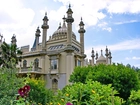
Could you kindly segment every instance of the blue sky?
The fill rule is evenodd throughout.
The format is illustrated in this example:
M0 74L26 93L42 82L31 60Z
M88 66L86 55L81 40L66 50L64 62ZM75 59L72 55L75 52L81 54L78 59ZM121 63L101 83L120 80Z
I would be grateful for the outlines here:
M53 34L56 30L64 15L65 15L68 8L69 2L73 11L74 22L73 25L73 30L77 37L77 40L79 40L79 36L78 32L80 19L82 17L85 24L86 33L85 34L85 53L87 54L87 58L91 59L91 50L92 48L100 54L100 50L105 50L106 46L111 50L113 59L112 60L113 62L133 65L140 68L140 8L139 3L140 5L140 0L0 0L0 32L4 37L6 41L10 43L12 35L16 34L18 46L30 45L30 49L32 46L34 41L36 28L41 27L42 23L42 19L46 11L49 19L49 25L50 27L48 31L48 37ZM41 36L40 41L41 43L42 38Z

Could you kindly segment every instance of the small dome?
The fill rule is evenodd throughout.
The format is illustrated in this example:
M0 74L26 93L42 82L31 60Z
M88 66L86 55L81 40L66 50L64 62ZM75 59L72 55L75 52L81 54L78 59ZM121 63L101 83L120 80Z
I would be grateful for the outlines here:
M102 61L106 61L106 59L102 54L97 60L97 62Z
M102 50L101 51L101 55L97 60L96 62L98 63L96 64L103 63L105 64L106 63L106 59L103 55Z
M65 22L64 20L62 28L60 25L58 28L53 34L52 37L52 39L55 38L61 37L62 36L66 38L67 36L67 28ZM73 37L76 41L76 34L75 36L74 32L72 32L72 39Z

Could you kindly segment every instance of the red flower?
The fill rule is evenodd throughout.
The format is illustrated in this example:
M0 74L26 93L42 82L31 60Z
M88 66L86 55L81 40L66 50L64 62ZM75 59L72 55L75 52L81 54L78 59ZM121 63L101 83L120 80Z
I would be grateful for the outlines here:
M24 88L25 92L26 93L30 91L30 86L28 85L26 85L22 88Z
M18 95L19 93L21 97L23 97L25 93L25 92L24 88L20 88L18 91Z
M68 105L74 105L69 102L65 104Z
M29 85L25 85L24 87L19 89L18 92L18 94L22 97L27 96L29 91L30 91L30 86Z

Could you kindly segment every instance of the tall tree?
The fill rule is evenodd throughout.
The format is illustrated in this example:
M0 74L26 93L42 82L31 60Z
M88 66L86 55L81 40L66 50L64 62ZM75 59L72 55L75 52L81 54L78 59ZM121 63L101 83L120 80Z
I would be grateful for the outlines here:
M131 68L125 66L121 64L115 65L116 64L111 65L107 65L99 64L101 65L96 65L92 67L91 66L87 67L81 68L80 67L76 68L75 69L71 76L70 77L70 82L81 82L86 83L84 82L90 79L94 80L92 81L97 81L103 84L112 84L113 87L119 92L119 96L125 99L126 100L130 95L130 91L133 90L137 90L139 87L139 81L137 73Z
M2 42L4 43L0 46L1 51L0 62L0 66L6 67L10 66L6 63L9 61L12 61L10 60L14 58L17 65L20 60L21 62L21 58L22 52L23 51L19 50L19 47L18 49L16 44L7 44L6 42Z

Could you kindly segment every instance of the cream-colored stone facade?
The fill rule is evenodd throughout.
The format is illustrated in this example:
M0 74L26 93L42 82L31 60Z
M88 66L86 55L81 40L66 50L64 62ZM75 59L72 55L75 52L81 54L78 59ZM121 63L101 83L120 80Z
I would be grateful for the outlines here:
M29 74L30 72L32 77L43 77L47 83L46 87L49 88L56 90L58 89L62 89L65 85L69 84L69 78L73 71L76 66L84 66L89 65L87 64L93 65L101 63L107 64L111 64L111 53L106 47L106 59L103 55L101 50L101 55L98 59L98 54L97 52L94 56L94 50L92 50L92 58L89 63L85 61L86 56L84 50L84 32L85 34L84 24L81 17L81 20L79 24L79 30L78 30L80 37L80 42L77 41L76 36L72 30L72 24L74 21L72 14L73 12L70 6L69 7L66 13L67 13L67 17L65 18L64 16L62 27L60 24L57 30L49 37L49 40L46 40L48 36L47 33L48 28L49 30L49 26L48 22L49 20L46 13L43 19L43 25L41 26L42 30L42 34L39 28L39 26L37 29L35 33L35 40L33 46L30 51L29 46L30 45L24 46L22 46L21 49L23 53L22 58L22 62L19 63L18 67L20 68L19 73L22 76L26 75L29 71ZM41 35L42 35L42 42L40 43L39 44L39 39ZM13 38L12 39L12 43L16 43L15 37Z
M42 41L43 42L39 43L39 39L41 35L41 32L39 28L37 28L35 35L35 40L30 52L29 46L25 46L21 47L21 49L23 52L22 58L23 57L22 61L19 65L20 69L19 73L22 75L27 74L25 73L30 72L31 74L31 76L36 77L43 76L47 83L46 87L48 88L57 89L62 89L65 85L69 84L69 81L70 75L73 71L76 66L84 66L84 60L86 56L84 53L84 32L85 34L84 25L82 18L79 25L80 29L79 30L80 38L80 42L77 41L76 36L72 30L72 24L74 21L72 14L73 13L71 7L69 7L67 11L67 15L66 19L64 16L62 25L63 26L59 25L58 29L54 32L52 36L49 37L49 40L46 40L48 36L47 33L48 28L49 30L49 26L48 22L49 20L46 13L43 19L42 32ZM30 67L31 65L32 63L32 67Z

